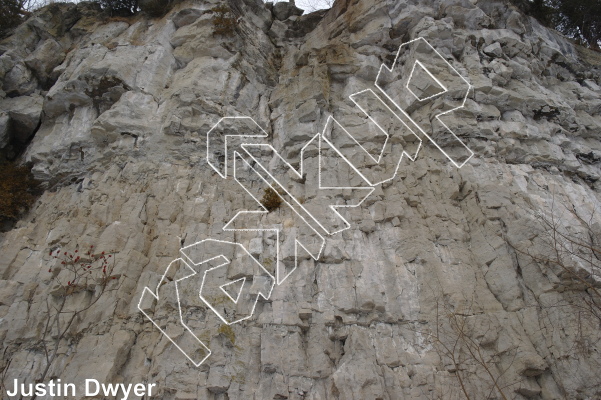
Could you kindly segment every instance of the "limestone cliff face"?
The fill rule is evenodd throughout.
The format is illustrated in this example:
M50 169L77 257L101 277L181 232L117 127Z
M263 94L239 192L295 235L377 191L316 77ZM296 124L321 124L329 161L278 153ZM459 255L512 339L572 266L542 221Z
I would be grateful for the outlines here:
M89 247L115 252L115 289L76 319L59 344L57 355L46 376L80 384L88 377L105 382L157 382L161 399L452 399L471 398L592 399L601 397L600 320L585 309L598 272L576 258L570 268L586 285L552 261L554 245L546 240L544 221L552 220L575 236L590 238L599 230L601 135L601 55L577 46L501 1L338 0L330 11L301 16L288 5L267 6L256 0L229 0L231 33L214 35L217 0L181 1L163 18L101 18L92 4L57 4L39 11L0 44L0 144L4 150L34 164L33 172L48 188L23 220L0 237L0 339L4 382L36 380L47 365L41 344L55 288L49 270L57 267L49 252ZM186 317L213 351L208 361L195 368L137 309L143 289L159 279L180 248L210 237L240 241L267 264L272 237L253 239L223 231L224 224L239 211L258 207L233 178L222 179L206 162L206 133L224 116L251 116L270 135L266 141L295 166L307 141L323 129L330 114L356 132L366 122L347 96L373 86L381 64L391 65L400 44L422 36L473 85L464 108L447 121L475 155L460 169L426 138L415 161L403 160L395 179L377 187L365 203L349 211L350 229L328 237L320 260L304 260L282 285L276 285L268 301L259 302L252 319L228 327L211 317L208 308L196 307ZM270 221L286 226L291 216L282 207L269 214ZM162 310L164 319L178 313L173 301ZM309 201L315 188L299 182ZM172 327L171 337L183 336L183 328ZM76 301L90 302L85 293Z

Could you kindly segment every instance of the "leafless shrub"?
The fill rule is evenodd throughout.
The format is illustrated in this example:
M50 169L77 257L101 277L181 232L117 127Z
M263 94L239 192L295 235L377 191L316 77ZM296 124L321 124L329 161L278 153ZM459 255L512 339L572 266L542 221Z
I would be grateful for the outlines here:
M553 284L553 288L558 296L550 296L552 301L539 300L539 307L548 320L549 329L572 329L575 333L569 345L571 351L588 357L601 340L599 332L601 328L601 225L595 222L595 212L584 218L574 209L558 205L554 200L548 213L538 212L535 217L537 236L531 240L523 243L509 243L514 250L518 259L526 260L537 265ZM557 309L562 311L561 317L552 317L552 312Z
M461 392L466 399L494 399L499 398L506 400L517 396L509 397L509 390L519 388L520 381L508 382L507 372L511 367L518 351L516 347L501 352L495 351L494 346L488 342L489 338L488 334L493 328L490 324L485 332L476 333L473 324L476 318L485 318L473 312L473 298L464 309L455 309L441 296L436 299L436 307L435 328L429 331L419 331L426 336L451 374L456 378Z
M529 247L509 242L517 254L528 258L540 266L542 270L558 278L554 286L557 291L563 293L566 300L566 305L573 307L576 312L583 313L582 317L593 318L601 327L601 226L594 222L595 212L586 219L582 218L573 208L561 211L554 201L549 214L539 213L535 217L539 224L539 243L535 246Z
M93 307L107 294L119 288L120 276L113 273L115 266L115 254L98 251L93 246L81 251L68 252L59 250L50 250L49 255L49 268L47 272L50 276L52 286L46 298L46 314L43 319L40 339L30 347L30 351L42 353L44 358L44 368L41 374L35 379L36 383L43 382L47 377L53 364L57 360L61 346L68 341L77 340L77 335L72 332L74 326L82 314ZM1 382L3 387L10 365L9 356L1 375Z

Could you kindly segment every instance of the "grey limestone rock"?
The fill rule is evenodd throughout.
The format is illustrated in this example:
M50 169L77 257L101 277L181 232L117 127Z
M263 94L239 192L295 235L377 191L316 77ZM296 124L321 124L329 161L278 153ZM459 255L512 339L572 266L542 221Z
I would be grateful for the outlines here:
M33 163L32 173L48 188L21 221L0 236L0 370L6 382L38 380L46 366L42 342L50 308L66 291L55 283L67 273L51 254L90 247L115 253L110 292L73 320L46 375L79 385L88 377L107 382L152 382L157 384L157 398L174 399L501 399L594 399L600 397L601 375L599 320L585 310L601 281L591 253L570 253L573 243L562 242L560 264L549 231L549 220L568 238L595 242L601 233L601 57L537 23L503 1L438 0L434 1L336 0L331 10L301 16L293 2L278 2L269 8L256 0L228 1L236 26L231 35L213 35L216 0L177 1L164 16L102 19L92 3L46 6L0 43L0 149L19 139L25 146L17 161ZM244 322L228 325L199 298L199 281L175 287L179 271L167 271L163 297L142 304L180 345L194 344L179 321L177 291L188 311L181 316L213 353L197 368L137 309L145 287L156 288L171 261L183 256L178 250L209 238L240 243L272 273L279 267L293 272ZM318 260L304 254L295 265L296 236L306 239L298 213L283 205L260 217L263 224L286 233L281 238L273 231L224 231L224 225L240 212L262 210L254 198L263 197L265 183L251 174L258 164L264 165L303 206L330 227L341 226L315 183L341 188L336 205L351 205L365 180L388 176L359 207L339 208L349 228L327 236ZM264 146L238 177L223 178L207 163L207 133L225 116L253 117L281 159ZM440 149L423 134L415 161L404 155L399 164L376 162L385 144L400 154L418 143L401 118L389 116L397 102L439 94L450 75L446 62L471 83L462 109L439 116L455 136L443 130L434 115L451 110L465 94L455 87L423 108L414 100L404 109L416 123L427 123ZM441 58L424 60L407 86L380 65L391 67L400 44L421 37L434 47ZM69 292L68 306L84 305L107 282L100 280ZM336 151L321 160L309 141L321 132L350 160L348 164ZM475 154L460 169L447 158L460 151L457 137ZM222 275L232 280L251 278L233 262ZM298 169L303 155L308 166L303 176L290 174L282 158ZM225 162L225 149L209 158L218 166ZM282 252L282 264L277 266L276 247ZM231 261L239 247L224 254ZM348 135L363 143L361 152ZM323 174L317 175L317 162L323 162ZM205 354L197 345L193 358ZM58 336L46 334L48 345Z
M293 2L282 1L284 2L278 2L273 5L273 14L276 19L280 21L284 21L292 16L297 16L303 14L303 10L295 6Z

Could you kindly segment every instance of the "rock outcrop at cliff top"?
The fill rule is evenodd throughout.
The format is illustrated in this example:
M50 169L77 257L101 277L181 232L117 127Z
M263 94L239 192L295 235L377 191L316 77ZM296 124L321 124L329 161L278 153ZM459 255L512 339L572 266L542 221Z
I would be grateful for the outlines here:
M36 380L46 365L39 343L47 319L54 261L48 252L88 247L115 251L116 290L79 316L66 335L47 376L79 384L89 377L104 382L156 382L162 399L427 399L493 398L590 399L601 397L600 323L574 305L574 298L587 293L557 266L536 261L518 248L550 258L539 217L554 217L562 229L586 238L599 227L601 138L601 55L578 46L503 2L468 0L337 0L330 11L301 16L291 7L263 5L259 0L231 0L232 35L214 35L217 0L180 1L163 17L103 18L92 3L55 4L38 11L0 44L0 147L33 163L34 174L48 188L24 219L0 238L0 336L4 382ZM416 161L404 160L395 179L379 186L365 204L349 211L350 230L328 237L320 260L307 260L255 310L255 316L240 324L203 326L213 355L197 369L137 310L141 291L161 276L182 247L209 237L226 237L222 226L237 213L257 206L233 179L221 179L205 161L206 133L223 116L252 116L269 135L268 141L288 160L297 164L302 146L324 127L330 114L352 128L364 123L347 97L373 85L381 64L391 65L400 43L422 36L473 85L464 108L449 122L475 156L459 169L426 139ZM197 310L186 318L201 327L208 310ZM582 275L598 286L594 270ZM283 225L287 224L285 210L275 210Z

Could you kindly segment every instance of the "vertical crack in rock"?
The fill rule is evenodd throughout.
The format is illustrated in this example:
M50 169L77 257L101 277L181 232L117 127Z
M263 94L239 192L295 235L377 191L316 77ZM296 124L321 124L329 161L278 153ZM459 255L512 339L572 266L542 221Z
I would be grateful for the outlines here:
M455 399L514 398L518 399L599 398L601 378L598 319L600 207L601 147L601 56L570 41L504 2L337 0L331 10L302 15L293 2L265 3L258 0L227 0L229 31L216 30L217 1L181 0L160 16L105 17L94 3L53 4L38 10L0 44L0 156L33 165L33 174L50 188L12 229L0 235L0 375L4 385L36 382L47 366L44 348L58 349L46 376L82 386L86 378L106 383L157 383L156 399ZM372 177L391 172L373 160L387 139L394 146L406 145L404 137L381 134L374 120L388 133L405 132L403 122L388 115L407 87L376 86L382 63L391 69L401 44L422 37L471 85L464 107L440 119L475 155L459 169L438 148L418 131L422 143L414 162L405 156L391 180L379 186L359 207L342 210L350 228L325 238L324 257L302 259L292 275L257 304L251 318L229 326L199 297L199 281L178 281L185 269L165 271L183 248L208 238L241 244L268 269L278 269L274 231L223 231L236 212L260 207L248 193L264 184L258 174L244 177L245 192L232 176L223 180L207 162L207 133L224 116L251 116L268 135L265 141L297 169L306 144L327 126L326 138L340 138L330 116L363 144L370 159L348 140L342 152ZM57 284L67 271L55 255L91 247L114 254L111 291L75 318L61 339L47 318L63 292ZM434 113L449 109L464 94L458 92L422 107L407 107L407 115L436 132ZM108 281L102 279L69 289L65 305L76 308L90 301ZM311 171L284 184L303 205L318 197ZM441 73L434 61L424 63L409 87L422 94L441 89L429 77ZM262 217L259 222L291 230L300 229L295 212L281 206ZM349 96L369 89L384 104L370 120ZM360 181L349 168L338 162L325 177L332 186ZM272 151L265 160L258 155L248 168L264 163L275 177L287 170ZM157 324L152 324L139 310L140 295L150 286L160 295L141 307ZM231 264L222 275L231 281L252 278ZM199 367L192 362L208 353L197 342L205 343L211 354ZM184 357L174 344L192 347L191 359ZM220 313L232 295L218 292ZM354 199L350 190L340 195L347 206ZM213 158L225 163L224 150Z

